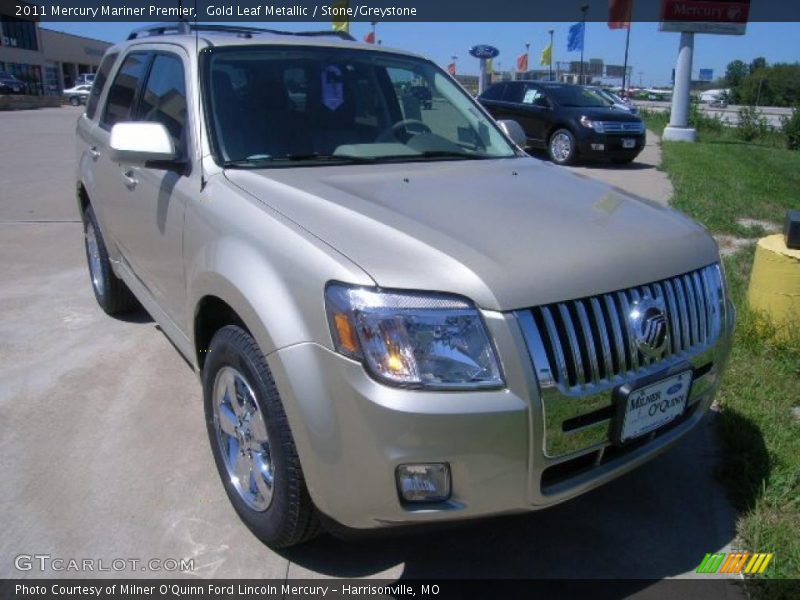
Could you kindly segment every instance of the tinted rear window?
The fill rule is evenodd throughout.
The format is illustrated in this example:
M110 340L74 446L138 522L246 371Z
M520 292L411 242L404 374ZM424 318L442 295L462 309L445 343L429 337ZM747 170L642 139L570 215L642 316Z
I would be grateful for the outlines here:
M149 54L145 52L135 52L128 54L116 76L113 84L109 91L105 112L101 124L107 128L111 128L115 123L130 119L135 97L139 84L145 73Z
M502 100L504 90L507 85L504 83L500 83L491 86L483 92L480 97L487 100Z
M106 81L111 70L118 56L118 53L113 53L105 56L102 61L93 83L90 95L87 103L86 114L91 120L95 115L99 100L105 86Z
M163 124L170 134L177 149L182 149L185 142L184 135L187 112L187 105L184 70L182 60L177 56L165 54L156 54L147 82L143 92L137 120L157 122Z

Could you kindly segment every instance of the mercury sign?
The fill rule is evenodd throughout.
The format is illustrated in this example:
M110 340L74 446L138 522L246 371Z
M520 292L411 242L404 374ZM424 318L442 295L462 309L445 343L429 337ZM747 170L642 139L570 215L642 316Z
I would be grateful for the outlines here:
M672 32L686 32L741 35L745 33L750 7L750 0L662 0L660 30Z
M487 45L477 45L472 47L469 51L470 55L476 58L481 59L491 59L497 57L499 54L499 50L493 46Z

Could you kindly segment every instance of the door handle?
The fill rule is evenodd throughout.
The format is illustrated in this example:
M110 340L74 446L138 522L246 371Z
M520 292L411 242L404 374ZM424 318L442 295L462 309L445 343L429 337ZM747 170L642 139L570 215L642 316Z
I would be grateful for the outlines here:
M100 153L96 146L91 146L89 149L89 153L93 160L97 160L100 156Z
M127 169L122 172L122 178L126 186L130 189L135 188L138 182L134 175L134 171L131 169Z

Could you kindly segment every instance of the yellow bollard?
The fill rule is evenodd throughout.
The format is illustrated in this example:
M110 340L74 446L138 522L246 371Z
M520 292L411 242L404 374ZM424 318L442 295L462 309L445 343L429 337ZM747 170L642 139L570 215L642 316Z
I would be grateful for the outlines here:
M787 327L796 328L800 323L800 251L787 248L783 234L775 234L760 239L757 244L747 298L750 308L765 314L778 328L778 334Z

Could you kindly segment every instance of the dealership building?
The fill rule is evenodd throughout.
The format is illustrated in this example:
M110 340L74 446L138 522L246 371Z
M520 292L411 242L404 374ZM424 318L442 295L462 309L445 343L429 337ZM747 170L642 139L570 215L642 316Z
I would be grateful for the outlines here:
M102 41L40 28L38 23L4 16L0 21L0 70L8 72L27 84L27 93L35 95L59 95L63 89L74 86L79 75L96 72L105 50L112 45Z

